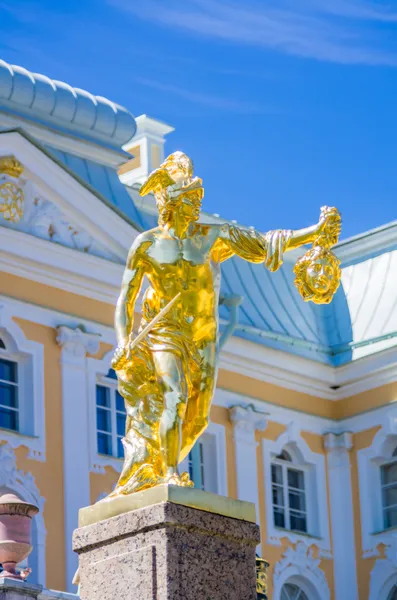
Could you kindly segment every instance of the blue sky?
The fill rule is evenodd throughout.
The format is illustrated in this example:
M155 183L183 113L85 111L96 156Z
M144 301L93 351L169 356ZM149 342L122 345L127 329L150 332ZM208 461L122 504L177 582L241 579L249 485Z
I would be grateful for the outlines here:
M177 129L169 138L167 150L181 149L190 154L206 188L205 210L263 229L296 228L316 222L322 204L337 205L344 217L343 239L397 218L397 3L370 0L145 0L69 0L65 2L0 0L0 58L106 97L127 107L136 115L146 113L173 125Z

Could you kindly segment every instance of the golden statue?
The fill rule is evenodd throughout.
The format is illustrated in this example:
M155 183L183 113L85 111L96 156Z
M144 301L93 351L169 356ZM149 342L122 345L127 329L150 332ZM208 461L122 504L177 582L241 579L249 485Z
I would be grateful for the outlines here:
M16 223L20 221L23 215L24 207L24 193L20 186L16 184L13 180L7 180L3 181L4 176L8 176L8 178L19 178L24 170L23 165L13 156L4 156L0 158L0 212L5 220Z
M141 195L153 192L159 212L159 222L157 227L138 236L129 252L115 319L118 344L112 364L118 375L120 393L125 399L127 414L126 431L124 439L125 461L118 483L111 496L127 494L163 483L184 486L193 486L187 473L179 474L178 465L188 454L208 424L210 408L217 377L218 307L220 284L220 264L235 255L254 263L261 263L272 272L281 266L285 252L309 243L323 244L328 247L337 240L340 232L340 215L336 209L323 209L318 224L298 231L278 230L264 234L230 224L204 224L198 222L204 192L201 179L193 176L193 162L183 152L175 152L169 156L159 168L151 174L140 190ZM140 334L133 340L134 306L145 276L149 285L143 298ZM311 275L311 285L325 276L321 273ZM336 270L330 288L334 292L338 284ZM318 300L322 293L319 288L315 295ZM312 261L315 266L318 261L317 254Z

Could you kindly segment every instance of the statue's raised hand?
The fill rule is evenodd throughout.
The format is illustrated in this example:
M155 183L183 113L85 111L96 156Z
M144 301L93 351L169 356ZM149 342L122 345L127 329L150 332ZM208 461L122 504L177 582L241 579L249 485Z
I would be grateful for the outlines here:
M341 230L341 216L337 208L325 206L321 208L320 218L317 231L317 237L316 242L320 245L326 247L331 247L337 243L338 241Z
M127 346L121 346L119 345L116 349L113 356L111 363L112 368L116 371L121 370L124 368L128 360L128 354L129 354Z

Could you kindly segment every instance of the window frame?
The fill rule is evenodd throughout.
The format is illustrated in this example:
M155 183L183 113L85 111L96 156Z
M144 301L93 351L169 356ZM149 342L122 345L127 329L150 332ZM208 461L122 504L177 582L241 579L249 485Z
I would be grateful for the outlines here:
M394 464L397 466L397 457L396 453L397 449L397 445L395 449L389 460L383 461L379 466L379 480L381 503L382 521L383 527L383 531L387 531L392 530L397 528L397 524L386 526L386 517L385 513L392 508L397 509L397 503L392 505L385 506L384 499L384 492L385 488L395 487L397 490L397 479L390 484L383 484L382 480L383 478L383 471L385 468Z
M308 500L307 488L308 486L308 467L305 465L301 465L292 459L294 458L289 453L291 460L282 459L278 456L274 457L271 463L271 475L273 524L276 528L304 535L310 535L309 527ZM303 473L303 489L292 488L304 493L305 511L301 511L296 509L291 509L289 502L289 497L290 487L288 479L288 470L294 470ZM284 514L285 527L276 524L275 519L275 507L279 507L273 501L273 487L276 485L283 488L283 504ZM297 512L304 514L306 523L306 527L305 531L297 529L291 528L291 510ZM282 483L280 484L273 482L273 465L282 469Z
M0 378L0 383L5 383L16 388L16 408L3 405L0 397L0 409L3 408L7 410L11 410L17 412L17 428L7 428L0 423L0 430L3 431L13 432L15 434L24 434L23 428L25 424L24 413L23 399L22 391L23 387L23 380L21 383L21 370L19 357L7 351L7 344L4 349L1 345L0 348L0 361L6 361L15 365L16 373L16 381L6 380ZM0 340L3 341L1 335Z
M98 375L95 390L95 408L96 406L95 416L96 446L98 455L108 457L119 460L124 460L124 449L121 457L118 454L118 440L124 437L125 431L121 436L117 430L117 414L123 414L125 422L127 416L124 408L124 413L117 408L117 391L118 384L117 379L112 378L107 375ZM110 412L110 423L111 431L109 432L103 431L98 429L97 412L99 407L100 410L105 410ZM112 454L106 454L99 452L98 443L98 433L103 433L111 437L111 442ZM97 401L97 387L99 386L106 388L109 392L110 407L101 406L98 406Z

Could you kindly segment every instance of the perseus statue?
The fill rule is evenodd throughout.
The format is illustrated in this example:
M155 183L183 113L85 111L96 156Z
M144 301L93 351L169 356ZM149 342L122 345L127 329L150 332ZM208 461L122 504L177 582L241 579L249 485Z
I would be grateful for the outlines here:
M219 224L199 223L199 216L204 192L201 179L193 176L192 160L183 152L175 152L168 157L161 166L150 175L139 191L141 195L154 193L159 213L158 226L137 236L129 252L116 310L115 321L118 345L111 363L118 375L119 391L125 400L127 415L124 442L125 459L121 475L111 496L128 494L164 483L182 486L192 486L189 475L178 471L178 465L188 454L208 425L211 402L216 387L218 348L218 308L222 263L235 255L253 263L261 263L272 272L282 265L284 253L311 242L330 254L329 248L338 240L341 220L337 210L323 207L318 224L301 230L275 230L265 234L229 223ZM334 255L330 261L326 256L314 252L312 260L303 261L299 271L300 283L309 299L320 302L322 297L328 302L339 285L339 263ZM133 339L135 304L145 277L148 283L142 303L142 314L138 335Z

